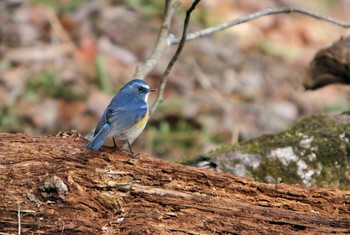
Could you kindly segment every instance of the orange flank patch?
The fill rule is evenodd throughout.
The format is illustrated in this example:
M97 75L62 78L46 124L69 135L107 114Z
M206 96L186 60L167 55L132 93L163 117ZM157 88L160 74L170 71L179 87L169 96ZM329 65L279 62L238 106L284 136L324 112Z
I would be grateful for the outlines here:
M146 115L136 124L138 128L143 128L146 124L147 120L148 121L149 116L149 112L147 109Z

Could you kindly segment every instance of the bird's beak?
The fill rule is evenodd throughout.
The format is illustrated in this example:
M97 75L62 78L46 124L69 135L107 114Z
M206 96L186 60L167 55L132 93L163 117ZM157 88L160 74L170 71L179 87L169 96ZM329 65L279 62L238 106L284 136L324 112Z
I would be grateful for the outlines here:
M154 92L158 90L154 88L150 88L149 92L150 90L150 92Z

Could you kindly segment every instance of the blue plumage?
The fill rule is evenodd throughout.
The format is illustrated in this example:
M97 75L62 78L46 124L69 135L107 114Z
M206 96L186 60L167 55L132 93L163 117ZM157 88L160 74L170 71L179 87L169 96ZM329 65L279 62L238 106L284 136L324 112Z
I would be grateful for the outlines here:
M107 123L105 123L103 127L97 133L95 132L94 138L90 141L86 147L88 149L97 150L103 145L105 141L104 137L110 130L110 125Z
M115 138L127 141L131 152L132 153L130 145L137 137L141 133L145 126L148 118L148 104L147 104L149 92L157 90L150 88L148 84L142 80L134 79L126 84L114 97L102 115L96 127L93 138L86 147L87 149L98 150L108 139Z

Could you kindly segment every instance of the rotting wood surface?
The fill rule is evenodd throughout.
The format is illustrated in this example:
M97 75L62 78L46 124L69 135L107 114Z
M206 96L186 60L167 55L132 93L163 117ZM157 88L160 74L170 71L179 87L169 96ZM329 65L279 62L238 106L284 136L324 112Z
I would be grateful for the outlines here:
M127 151L104 147L99 153L85 150L86 141L74 135L61 135L66 138L52 136L42 137L19 134L0 134L0 234L17 234L19 226L23 234L309 234L350 233L350 192L331 189L320 189L286 185L258 183L253 180L207 170L202 170L157 159L142 154L136 159L129 159ZM18 216L20 211L20 227Z

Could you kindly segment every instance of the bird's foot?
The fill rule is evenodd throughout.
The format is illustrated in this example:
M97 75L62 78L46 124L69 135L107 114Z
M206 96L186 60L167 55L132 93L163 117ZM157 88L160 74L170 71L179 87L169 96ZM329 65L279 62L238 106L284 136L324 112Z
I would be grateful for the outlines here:
M139 153L131 152L129 154L130 159L131 158L138 158L140 154Z
M140 154L138 153L131 152L127 155L129 156L128 159L124 162L131 165L135 165L133 161L133 160L138 158Z
M118 146L112 146L112 149L115 150L120 150L120 147Z

